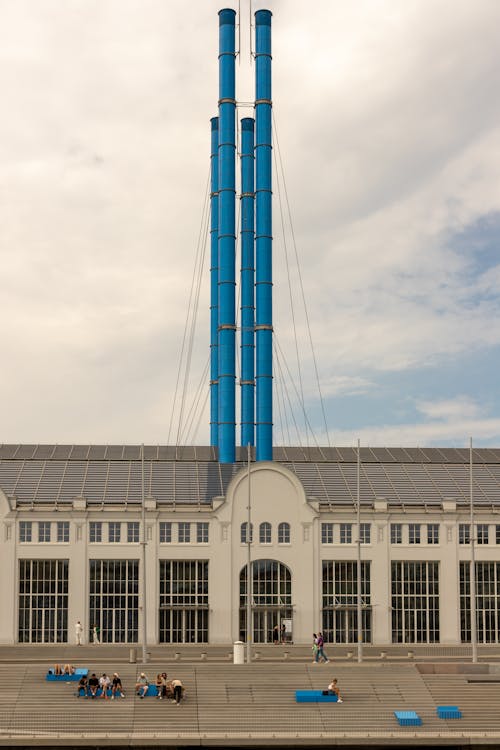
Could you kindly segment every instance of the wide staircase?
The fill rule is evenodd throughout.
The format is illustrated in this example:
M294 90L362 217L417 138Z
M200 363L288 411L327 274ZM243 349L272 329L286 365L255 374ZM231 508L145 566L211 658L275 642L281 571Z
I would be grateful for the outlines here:
M149 745L168 746L208 744L222 746L250 745L261 746L312 744L402 745L408 743L423 745L462 744L468 736L478 744L500 743L500 674L483 663L480 672L464 665L462 673L453 673L454 665L444 663L448 673L424 669L422 674L418 664L381 661L361 664L344 661L318 665L286 659L254 662L249 665L234 665L228 661L224 651L219 659L184 659L152 660L144 668L151 682L161 670L181 679L187 690L185 699L179 707L169 701L152 698L140 699L133 694L136 677L142 667L113 655L113 649L92 650L90 659L80 650L77 666L85 666L97 674L119 672L126 691L125 699L106 700L78 698L76 682L45 682L45 672L52 661L0 661L0 744L5 746L60 745ZM295 688L325 689L332 677L337 677L344 699L344 704L295 704ZM416 710L424 722L421 727L399 727L393 715L394 710ZM459 705L463 713L463 719L446 721L436 718L436 705Z

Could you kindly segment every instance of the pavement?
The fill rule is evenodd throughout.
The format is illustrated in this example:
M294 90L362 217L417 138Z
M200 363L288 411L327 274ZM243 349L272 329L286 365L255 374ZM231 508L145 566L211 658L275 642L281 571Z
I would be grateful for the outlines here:
M479 647L479 663L471 663L469 647L416 647L409 652L407 647L365 648L362 663L357 662L357 651L343 647L330 648L331 663L313 665L309 646L254 646L252 663L239 665L232 664L232 646L151 646L147 664L130 663L130 646L97 645L79 646L30 645L0 646L0 745L11 747L71 746L102 747L178 747L182 746L251 747L335 746L340 747L469 747L500 746L500 647ZM57 661L87 667L98 674L119 671L127 694L125 700L77 699L75 683L45 681L46 669ZM166 670L170 678L179 677L187 688L186 698L179 707L169 701L136 697L133 690L137 672L144 669L152 682L158 672ZM295 689L325 689L333 676L337 678L345 702L341 704L295 704ZM422 726L400 728L393 714L395 710L416 711L422 719ZM456 720L437 719L437 705L458 705L464 718Z

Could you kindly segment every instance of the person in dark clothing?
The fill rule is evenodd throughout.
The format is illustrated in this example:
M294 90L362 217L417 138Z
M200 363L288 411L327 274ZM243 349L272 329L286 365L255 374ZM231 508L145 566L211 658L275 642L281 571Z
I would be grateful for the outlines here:
M88 681L88 685L90 692L91 698L95 698L99 687L99 679L97 678L95 673L93 673Z

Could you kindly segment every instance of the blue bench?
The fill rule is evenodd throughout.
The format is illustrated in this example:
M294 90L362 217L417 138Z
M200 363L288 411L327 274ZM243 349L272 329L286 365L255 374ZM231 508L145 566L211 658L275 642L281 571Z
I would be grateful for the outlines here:
M146 693L144 697L157 697L158 695L158 690L156 686L157 685L150 684ZM137 690L135 695L139 695Z
M437 716L441 719L462 719L462 714L457 706L438 706L436 709Z
M323 694L328 691L316 690L296 690L295 697L297 703L320 703L324 702L329 703L336 703L338 699L336 694L332 693Z
M420 716L414 711L394 711L394 714L400 726L418 726L422 724L422 720Z
M74 681L78 682L82 676L88 676L88 669L84 668L80 668L75 670L74 674L67 674L55 675L53 669L49 669L45 679L48 681L59 681L63 682Z

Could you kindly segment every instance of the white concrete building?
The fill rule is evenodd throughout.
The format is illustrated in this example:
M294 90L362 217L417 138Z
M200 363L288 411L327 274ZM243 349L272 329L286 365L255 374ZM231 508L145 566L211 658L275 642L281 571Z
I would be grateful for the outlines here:
M274 627L285 622L289 638L298 643L309 643L313 631L322 630L328 643L357 643L357 595L356 452L352 449L276 448L274 462L251 463L250 480L243 451L234 465L219 465L211 448L144 447L145 569L148 643L229 643L245 636L248 500L250 496L253 641L259 643L271 641ZM96 625L104 642L140 643L143 601L141 448L137 446L52 446L4 445L0 447L0 520L3 527L0 549L1 590L0 633L1 643L74 641L74 622L81 620L87 641ZM364 640L372 644L421 643L459 644L470 640L470 524L469 455L466 450L398 448L361 450L361 510L362 608ZM499 642L500 622L500 450L474 450L473 478L478 642Z

